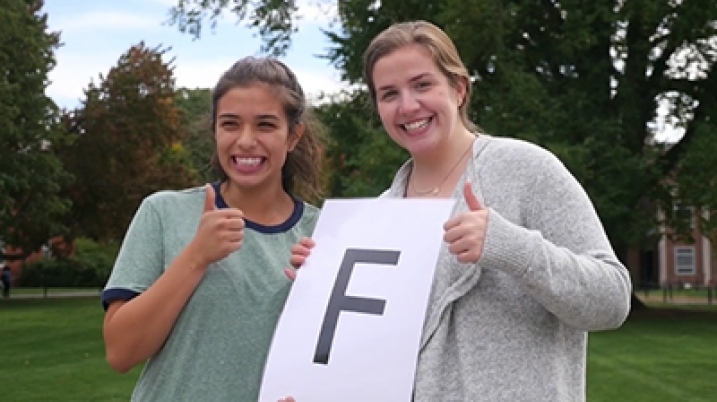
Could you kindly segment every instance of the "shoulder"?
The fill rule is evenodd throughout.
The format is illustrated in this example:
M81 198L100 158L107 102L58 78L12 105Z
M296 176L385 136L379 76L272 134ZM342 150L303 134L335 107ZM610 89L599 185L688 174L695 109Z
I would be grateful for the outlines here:
M314 222L317 220L320 213L320 209L317 207L313 205L306 202L303 202L304 208L302 218L302 220L312 221Z
M481 135L480 140L484 145L475 151L473 162L480 171L479 175L490 174L504 177L525 176L534 177L542 173L557 172L566 170L562 162L549 150L541 146L522 139Z
M521 139L504 137L486 136L485 143L484 156L499 161L514 163L519 162L526 164L543 162L549 160L557 160L554 154L547 149L537 144Z
M177 220L185 220L189 216L198 216L198 211L202 211L206 194L204 186L179 190L163 190L152 193L143 199L138 207L135 219L140 221L148 219L166 222Z
M155 192L144 198L142 204L161 210L186 206L194 207L196 205L202 205L206 196L206 190L204 186L195 187L181 190L163 190Z
M319 217L320 213L320 209L317 207L304 201L297 200L297 204L300 208L300 215L297 220L292 226L297 230L302 233L302 236L309 236L313 231L315 227Z

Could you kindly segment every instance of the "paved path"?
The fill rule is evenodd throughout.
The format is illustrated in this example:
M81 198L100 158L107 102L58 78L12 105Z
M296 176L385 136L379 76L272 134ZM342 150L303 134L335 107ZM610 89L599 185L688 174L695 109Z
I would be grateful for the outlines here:
M674 296L673 298L667 297L665 302L663 296L661 292L652 294L646 297L643 293L638 292L636 295L640 300L644 302L659 303L669 304L690 305L702 305L709 304L707 297L702 298L694 297ZM717 305L717 299L713 298L711 304Z

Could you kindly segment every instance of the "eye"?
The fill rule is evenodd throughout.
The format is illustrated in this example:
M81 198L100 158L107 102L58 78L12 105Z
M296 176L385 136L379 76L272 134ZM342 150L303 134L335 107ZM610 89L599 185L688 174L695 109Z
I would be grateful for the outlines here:
M238 125L239 124L235 121L229 120L225 120L220 122L220 127L225 129L229 129L236 128Z
M420 81L415 84L415 87L420 90L425 90L430 88L431 86L432 88L432 83L428 81Z
M381 100L383 101L387 101L392 99L395 98L395 97L397 93L395 90L389 90L384 92L383 92L380 97Z
M263 121L258 123L258 127L263 130L273 130L277 128L277 125L274 123L267 121Z

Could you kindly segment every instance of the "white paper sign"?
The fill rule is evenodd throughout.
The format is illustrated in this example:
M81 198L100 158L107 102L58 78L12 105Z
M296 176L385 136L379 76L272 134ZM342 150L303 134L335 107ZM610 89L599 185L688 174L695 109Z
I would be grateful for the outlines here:
M326 200L313 235L316 245L300 272L291 291L276 330L266 365L259 402L274 402L291 395L298 402L410 402L421 334L437 259L442 243L443 225L450 217L455 200L393 199L375 199Z

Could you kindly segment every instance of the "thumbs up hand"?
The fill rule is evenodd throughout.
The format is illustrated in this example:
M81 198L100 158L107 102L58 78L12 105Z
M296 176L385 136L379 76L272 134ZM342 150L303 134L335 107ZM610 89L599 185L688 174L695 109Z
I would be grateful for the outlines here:
M242 211L232 208L218 210L215 206L216 195L212 185L206 184L206 196L199 226L191 245L198 260L204 266L227 257L231 253L240 249L243 241L245 224Z
M472 190L470 182L466 182L464 186L464 197L469 210L450 219L444 225L444 241L449 244L449 251L456 256L457 260L462 263L474 263L478 261L482 255L484 242L486 234L489 212L488 210L484 209Z

